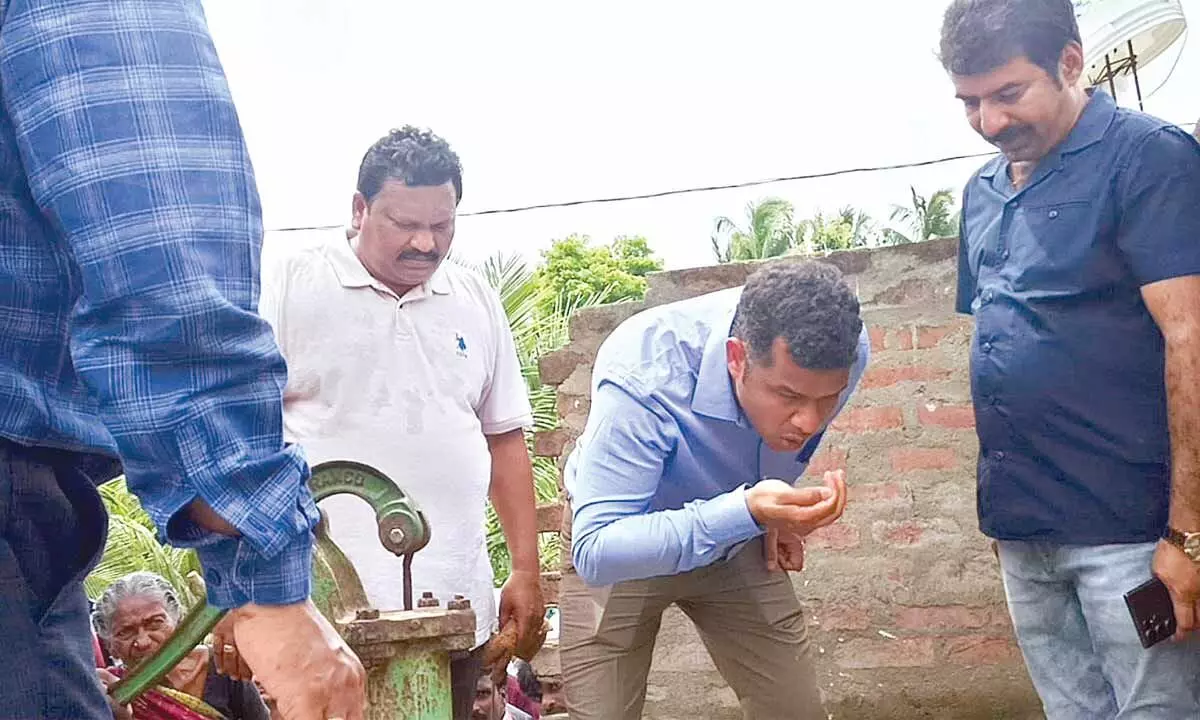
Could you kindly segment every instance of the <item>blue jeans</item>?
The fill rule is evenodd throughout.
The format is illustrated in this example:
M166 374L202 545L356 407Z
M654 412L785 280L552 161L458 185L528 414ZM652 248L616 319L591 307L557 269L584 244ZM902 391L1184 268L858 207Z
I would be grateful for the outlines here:
M1150 578L1155 543L1095 546L1067 546L1034 542L1000 541L998 548L1007 600L1019 644L1034 685L1042 701L1048 720L1193 720L1200 717L1200 637L1194 634L1183 642L1165 641L1148 650L1142 648L1122 595Z
M81 584L103 550L107 527L105 510L95 487L82 469L80 458L69 453L29 449L0 439L0 717L19 719L111 720L112 714L96 676L87 601Z

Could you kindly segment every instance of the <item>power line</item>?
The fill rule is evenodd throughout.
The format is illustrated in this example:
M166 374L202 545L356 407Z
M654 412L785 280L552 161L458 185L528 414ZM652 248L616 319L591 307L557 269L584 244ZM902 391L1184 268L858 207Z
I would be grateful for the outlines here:
M705 192L745 188L785 182L826 178L845 175L915 168L947 163L960 160L994 156L993 152L946 157L932 160L891 165L854 168L757 180L726 184L669 190L650 193L571 201L537 204L504 209L486 210L460 214L460 216L475 216L501 214L543 209L595 204L601 204L657 198Z
M839 176L925 167L953 162L995 156L995 152L978 153L952 156L922 161L885 165L860 167L739 182L707 186L673 189L648 193L544 203L460 213L457 217L467 217L509 214L537 210L602 204L651 199L707 192L754 187L787 182L827 178ZM344 224L281 228L269 232L278 232L340 229ZM1177 124L1185 128L1195 127L1197 122Z
M458 217L482 216L515 213L543 209L571 207L585 205L604 204L698 193L752 187L785 182L826 178L845 175L924 167L952 162L960 160L994 156L995 152L988 152L946 157L929 160L889 165L861 167L724 184L698 187L682 188L639 194L536 204L505 208L458 213ZM337 229L344 226L341 224L330 225L280 228L269 231L276 232Z
M301 226L269 229L265 229L265 232L293 232L306 231L329 230L341 229L346 227L345 222L336 224L313 226Z

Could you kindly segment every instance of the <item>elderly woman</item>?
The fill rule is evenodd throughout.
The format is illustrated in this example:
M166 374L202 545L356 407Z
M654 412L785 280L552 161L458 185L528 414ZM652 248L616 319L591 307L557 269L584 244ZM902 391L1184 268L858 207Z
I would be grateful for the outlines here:
M121 667L108 669L108 673L99 673L102 680L111 680L111 676L119 677L155 652L174 632L183 612L175 589L161 576L147 572L137 572L126 576L109 587L97 602L93 615L93 626ZM219 673L214 651L206 645L200 645L167 674L160 686L148 692L133 702L134 720L269 720L270 715L253 682L233 679Z

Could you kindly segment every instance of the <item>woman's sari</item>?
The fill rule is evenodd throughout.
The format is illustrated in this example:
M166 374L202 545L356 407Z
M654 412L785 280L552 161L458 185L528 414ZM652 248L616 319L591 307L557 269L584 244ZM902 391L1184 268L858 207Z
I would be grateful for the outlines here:
M222 714L200 699L160 684L133 700L131 704L134 720L228 720ZM108 668L115 675L122 678L125 673L125 668Z

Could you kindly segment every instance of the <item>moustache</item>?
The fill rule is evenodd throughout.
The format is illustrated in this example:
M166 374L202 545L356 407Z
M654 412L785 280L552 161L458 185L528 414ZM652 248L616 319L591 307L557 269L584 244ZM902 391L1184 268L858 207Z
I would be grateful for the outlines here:
M1013 142L1028 136L1031 132L1031 129L1025 126L1015 126L1006 129L998 134L989 136L984 134L984 139L990 143L997 146L1012 144Z
M440 254L436 252L405 251L400 254L399 259L404 260L437 262L440 258Z

